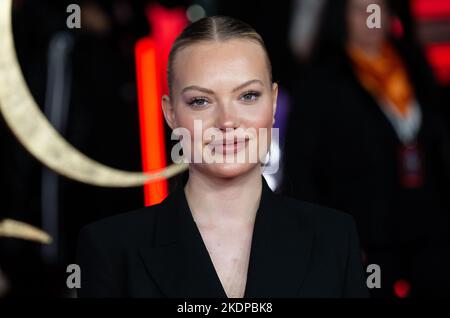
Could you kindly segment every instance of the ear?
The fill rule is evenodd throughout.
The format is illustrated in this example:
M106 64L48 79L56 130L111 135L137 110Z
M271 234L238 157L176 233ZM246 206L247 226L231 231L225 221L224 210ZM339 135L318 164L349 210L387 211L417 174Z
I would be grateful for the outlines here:
M278 90L278 84L274 82L272 85L272 96L273 114L273 125L275 122L275 115L277 106Z
M177 127L175 114L172 102L169 96L165 94L162 98L162 108L165 119L168 125L172 130L176 128Z

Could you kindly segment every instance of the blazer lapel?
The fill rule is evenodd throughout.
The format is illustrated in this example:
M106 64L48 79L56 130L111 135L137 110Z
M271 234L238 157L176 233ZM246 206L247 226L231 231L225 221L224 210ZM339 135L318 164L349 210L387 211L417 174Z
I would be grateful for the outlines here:
M298 296L306 273L313 242L313 225L300 218L299 214L289 202L281 196L274 194L263 177L263 186L260 204L256 216L251 247L250 258L246 284L245 297L293 297ZM167 206L163 212L158 214L154 238L148 242L149 246L140 249L140 254L149 274L165 296L173 298L198 297L208 297L223 298L227 297L188 206L183 187L179 187L166 201Z
M173 298L198 297L212 297L225 298L226 294L215 271L211 260L189 209L183 187L179 187L166 201L167 207L160 215L156 223L154 242L154 247L144 247L140 249L140 254L149 274L165 296Z
M281 196L273 193L263 177L263 191L259 208L256 217L253 236L245 297L294 297L298 296L305 276L312 249L313 239L313 225L300 218L301 214L295 211L295 205L290 204L289 199L285 199Z

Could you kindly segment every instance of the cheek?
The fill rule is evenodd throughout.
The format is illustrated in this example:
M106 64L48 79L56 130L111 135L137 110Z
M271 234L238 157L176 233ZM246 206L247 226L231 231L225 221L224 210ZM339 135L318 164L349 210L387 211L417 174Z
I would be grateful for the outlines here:
M188 107L184 105L176 105L177 109L175 111L176 120L179 127L183 127L187 129L192 132L194 131L194 125L196 121L201 122L202 127L208 127L212 125L212 121L214 117L214 114L211 109L199 110L200 111L193 110Z
M192 138L193 138L195 129L195 121L202 118L200 118L181 105L177 105L178 109L175 111L176 119L178 127L181 127L185 129L190 133L191 137Z
M257 131L262 128L269 129L272 127L272 120L273 118L270 113L270 115L266 115L258 117L259 118L254 118L250 121L246 123L246 126L249 128L253 128Z
M183 129L184 133L182 137L181 144L183 149L183 153L186 158L192 160L193 156L188 154L193 154L193 150L196 148L193 144L195 127L194 124L195 117L190 113L181 105L176 105L175 114L177 127Z
M273 110L272 103L268 100L263 103L258 107L248 112L245 117L243 121L246 127L258 129L259 128L268 128L272 127L273 117Z
M273 110L272 105L269 103L265 105L264 110L261 109L252 116L248 118L244 124L245 127L255 129L257 136L257 140L256 144L258 149L253 149L259 154L259 158L262 160L264 159L268 149L270 148L273 123Z

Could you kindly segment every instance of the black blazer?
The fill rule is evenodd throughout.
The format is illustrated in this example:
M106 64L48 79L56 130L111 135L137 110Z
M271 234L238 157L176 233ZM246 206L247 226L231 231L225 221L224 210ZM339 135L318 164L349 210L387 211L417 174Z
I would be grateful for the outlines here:
M226 294L216 273L199 231L191 215L184 192L183 187L179 187L160 204L124 214L108 218L84 227L81 231L78 244L78 263L81 269L81 287L78 291L78 297L214 297L225 298ZM343 213L302 202L273 193L264 179L260 204L256 217L252 242L245 297L367 297L369 292L366 288L356 228L351 217Z

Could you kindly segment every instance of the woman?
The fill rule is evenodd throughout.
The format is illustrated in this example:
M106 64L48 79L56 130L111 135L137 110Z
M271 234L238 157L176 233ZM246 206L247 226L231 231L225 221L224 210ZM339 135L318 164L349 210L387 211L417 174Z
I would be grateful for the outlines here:
M261 176L261 161L205 163L205 149L212 149L212 153L220 155L245 153L249 159L251 154L264 152L265 147L251 147L256 139L259 145L271 139L258 135L242 135L241 129L271 129L276 108L277 84L272 82L271 65L263 41L253 28L244 23L229 17L208 17L189 25L176 40L170 54L168 68L169 96L164 96L162 102L165 119L172 130L182 128L195 136L195 122L202 124L202 137L207 130L222 133L221 137L196 139L183 137L183 156L189 160L189 177L185 185L171 194L160 204L106 219L83 228L80 235L78 261L81 268L82 284L78 296L85 297L318 297L358 297L367 295L354 222L347 215L274 194ZM191 159L198 153L202 155L200 162Z
M295 89L298 106L291 115L291 127L287 134L285 194L350 213L355 218L368 262L378 264L382 268L381 289L373 289L373 296L394 297L399 281L406 280L410 287L409 296L449 295L450 282L442 273L448 266L449 218L448 183L450 175L448 133L436 112L438 108L432 75L424 60L408 39L406 28L403 36L395 38L388 20L394 9L387 0L329 0L324 12L322 28L310 72ZM366 27L368 5L377 4L381 10L381 29Z

